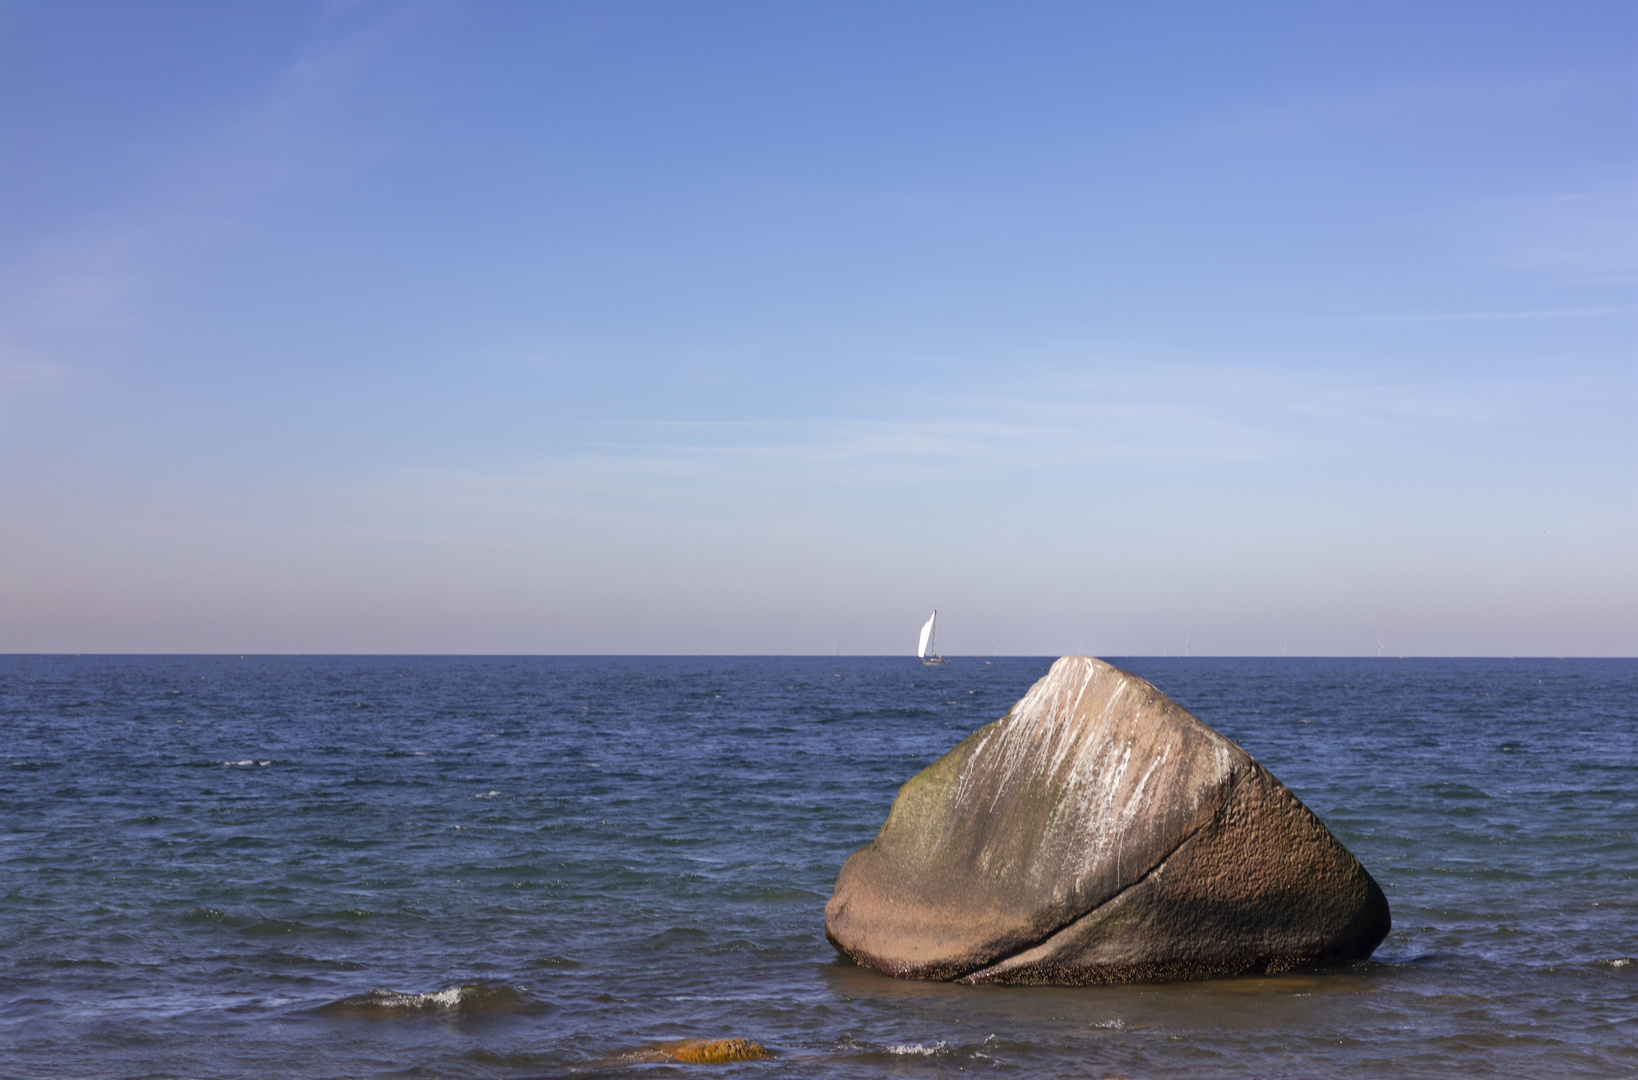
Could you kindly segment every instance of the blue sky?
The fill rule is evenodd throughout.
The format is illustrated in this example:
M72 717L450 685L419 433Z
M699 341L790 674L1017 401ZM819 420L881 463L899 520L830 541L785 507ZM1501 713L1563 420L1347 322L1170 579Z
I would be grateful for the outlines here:
M1638 7L1633 4L97 4L5 2L0 16L0 651L907 653L934 605L946 653L1638 655Z

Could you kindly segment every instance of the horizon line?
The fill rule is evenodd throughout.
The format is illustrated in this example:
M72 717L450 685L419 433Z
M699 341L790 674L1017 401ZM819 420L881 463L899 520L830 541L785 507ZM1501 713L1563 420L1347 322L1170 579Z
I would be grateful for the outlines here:
M624 653L444 652L350 652L332 651L298 652L205 652L171 651L139 652L101 651L0 651L0 659L30 657L94 657L307 658L416 658L657 659L839 659L920 660L915 654L730 653ZM1301 660L1324 659L1397 660L1638 660L1638 655L1614 654L1539 654L1513 655L1468 653L1384 655L1342 653L1330 654L1196 654L1192 655L1124 653L1093 654L1070 652L1058 654L951 654L943 658L968 661L1006 659L1042 660L1076 656L1091 656L1095 659L1184 660Z

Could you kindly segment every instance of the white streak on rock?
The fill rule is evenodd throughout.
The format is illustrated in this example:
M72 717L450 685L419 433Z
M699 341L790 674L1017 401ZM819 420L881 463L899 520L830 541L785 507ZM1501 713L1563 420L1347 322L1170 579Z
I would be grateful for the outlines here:
M1176 759L1170 738L1150 750L1135 784L1125 787L1135 749L1156 720L1145 707L1144 684L1097 660L1078 656L1061 658L971 750L957 778L954 802L961 806L987 787L991 796L978 812L999 813L1003 795L1036 785L1063 793L1051 816L1068 828L1049 828L1053 850L1039 852L1031 874L1039 879L1083 876L1118 861L1125 831L1145 810L1154 777ZM1202 726L1204 733L1218 742L1203 784L1188 785L1190 814L1234 770L1237 754L1233 745ZM988 848L979 854L979 865L987 872L993 862ZM1103 700L1086 713L1081 709L1101 696Z

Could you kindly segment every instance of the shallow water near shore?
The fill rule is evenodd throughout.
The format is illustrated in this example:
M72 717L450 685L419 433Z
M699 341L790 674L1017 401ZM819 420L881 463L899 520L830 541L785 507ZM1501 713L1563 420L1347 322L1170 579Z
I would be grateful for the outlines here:
M941 670L898 658L0 657L0 1077L480 1077L708 1075L907 1076L986 1071L1024 1076L1638 1076L1638 660L1117 659L1247 749L1315 811L1384 886L1395 928L1370 962L1330 971L1159 985L1077 988L965 987L891 980L839 960L824 938L822 909L843 858L875 835L899 784L1018 699L1051 659L959 658ZM670 1064L654 1048L693 1038L756 1040L773 1058L719 1065Z

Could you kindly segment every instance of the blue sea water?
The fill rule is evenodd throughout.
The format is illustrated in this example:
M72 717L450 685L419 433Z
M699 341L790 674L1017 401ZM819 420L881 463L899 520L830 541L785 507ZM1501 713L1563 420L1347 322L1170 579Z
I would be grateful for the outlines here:
M874 836L900 783L1018 699L1049 659L958 658L945 670L893 658L719 658L0 657L0 1077L488 1077L708 1075L916 1076L976 1072L1045 1077L1638 1076L1638 660L1117 659L1236 741L1286 783L1358 856L1387 891L1395 927L1372 961L1330 971L1176 984L1073 988L965 987L891 980L840 960L823 938L822 909L843 858ZM690 1037L755 1039L775 1058L720 1067L659 1063L653 1048Z

